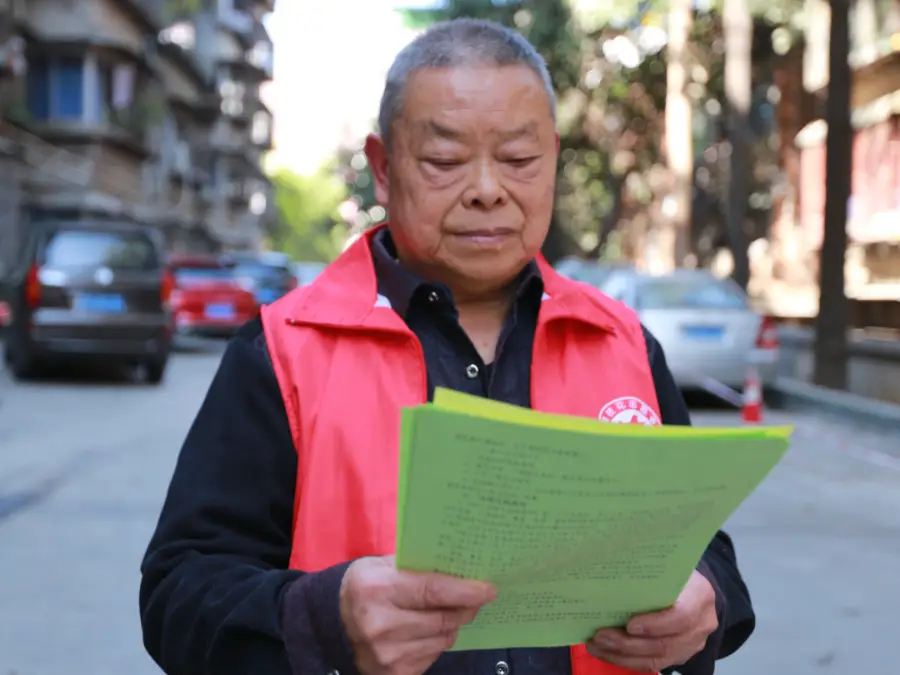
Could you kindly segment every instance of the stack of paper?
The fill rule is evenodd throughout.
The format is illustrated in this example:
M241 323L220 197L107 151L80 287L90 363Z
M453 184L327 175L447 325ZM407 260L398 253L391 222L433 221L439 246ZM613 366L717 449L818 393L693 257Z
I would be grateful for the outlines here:
M499 599L482 609L475 622L461 629L454 650L561 646L582 643L599 628L624 625L631 616L672 606L717 530L777 464L788 448L792 428L691 428L609 424L596 420L540 413L440 389L433 403L402 411L396 560L399 569L437 572L493 582Z

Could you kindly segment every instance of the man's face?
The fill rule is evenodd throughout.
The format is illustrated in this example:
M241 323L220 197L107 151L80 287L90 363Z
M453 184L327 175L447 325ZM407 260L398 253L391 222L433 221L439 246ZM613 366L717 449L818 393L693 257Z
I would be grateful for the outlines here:
M406 85L402 114L394 121L389 155L378 137L370 136L365 147L375 179L377 199L389 208L392 235L402 262L410 267L457 288L480 292L506 286L539 250L547 234L553 205L558 140L547 95L539 78L527 66L475 66L417 71Z

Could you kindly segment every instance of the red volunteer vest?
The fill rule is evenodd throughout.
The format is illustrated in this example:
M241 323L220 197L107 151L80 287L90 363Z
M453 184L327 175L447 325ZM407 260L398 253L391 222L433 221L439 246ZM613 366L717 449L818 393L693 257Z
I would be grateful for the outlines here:
M298 289L262 310L263 326L288 415L298 457L291 568L313 572L358 557L394 554L395 542L400 408L427 402L426 368L420 343L383 296L379 296L369 247L374 230L354 244L310 285ZM546 288L534 340L530 399L535 410L604 419L612 422L659 424L658 406L643 335L638 319L630 310L582 284L561 278L542 258L538 260ZM571 647L572 675L626 675L631 672L592 658L581 644Z

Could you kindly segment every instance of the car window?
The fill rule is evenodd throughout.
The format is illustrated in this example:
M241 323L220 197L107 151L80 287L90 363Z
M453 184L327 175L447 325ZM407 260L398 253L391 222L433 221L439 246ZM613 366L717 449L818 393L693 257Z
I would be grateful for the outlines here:
M109 267L114 269L135 270L152 270L158 268L160 263L157 251L149 237L141 233L62 230L51 234L45 246L43 256L43 264L52 267Z
M708 277L681 278L663 277L644 281L637 287L636 298L637 309L710 309L721 310L744 309L749 306L748 300L741 290L730 282Z
M303 285L312 283L325 268L325 264L311 264L299 263L293 267L294 274Z
M176 280L179 284L186 284L216 280L218 281L234 279L234 271L228 268L206 267L177 267L173 269Z

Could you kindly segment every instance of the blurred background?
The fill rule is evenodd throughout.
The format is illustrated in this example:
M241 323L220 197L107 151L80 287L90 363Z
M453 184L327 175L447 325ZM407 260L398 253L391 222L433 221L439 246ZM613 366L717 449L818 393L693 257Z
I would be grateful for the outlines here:
M136 599L139 560L153 526L183 437L218 365L225 340L264 305L307 283L364 231L389 217L375 197L361 142L373 127L386 70L399 49L436 19L464 16L492 18L523 32L546 58L559 98L560 157L556 208L544 255L564 275L589 283L633 307L661 341L699 424L791 423L798 429L790 456L736 516L731 528L760 612L760 629L747 648L720 667L726 674L874 669L900 657L893 630L900 586L900 264L900 0L420 0L0 0L0 344L0 654L0 675L154 673L141 648Z

